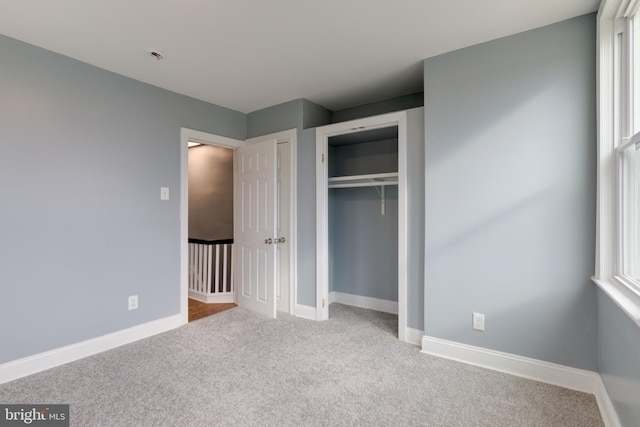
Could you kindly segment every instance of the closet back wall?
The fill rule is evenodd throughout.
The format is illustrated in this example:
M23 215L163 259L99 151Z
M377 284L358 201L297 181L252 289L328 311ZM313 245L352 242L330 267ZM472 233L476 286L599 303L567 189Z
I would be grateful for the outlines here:
M385 186L385 215L381 214L380 187L339 188L330 190L329 207L330 270L329 275L329 290L332 291L393 301L398 301L398 187L394 185ZM333 147L329 147L329 176L357 175L381 172L398 171L397 139Z
M398 143L397 139L391 139L357 144L337 146L329 146L329 156L328 173L329 177L352 175L359 175L375 173L380 173L398 170Z

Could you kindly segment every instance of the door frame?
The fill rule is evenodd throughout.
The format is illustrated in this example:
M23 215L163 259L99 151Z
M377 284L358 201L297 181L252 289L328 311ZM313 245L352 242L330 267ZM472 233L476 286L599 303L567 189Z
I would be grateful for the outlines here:
M297 196L297 129L288 130L251 138L246 140L246 144L250 144L275 139L277 144L283 143L287 143L289 158L289 169L290 179L288 191L289 202L289 225L287 243L289 246L289 307L288 314L294 315L297 298Z
M188 143L191 142L227 148L234 150L243 145L244 141L199 131L187 128L180 128L180 216L180 314L182 323L188 323L188 300L189 278L188 249Z
M329 293L328 276L329 243L328 206L328 139L332 136L354 133L366 130L398 126L398 336L401 341L406 341L407 317L407 274L408 235L407 184L407 115L405 111L386 114L323 126L316 129L316 152L317 156L316 171L316 250L317 254L316 285L316 320L328 320Z
M290 296L289 313L293 315L297 296L297 199L296 195L297 183L297 130L293 129L253 138L244 141L191 129L182 127L180 131L180 207L179 211L180 229L180 316L182 325L188 323L188 278L189 274L188 255L188 142L194 142L226 148L234 150L243 145L261 141L267 139L275 139L279 142L288 142L290 163L289 164L291 180L289 189L290 205L290 223L289 227L290 237L288 241L290 245L289 257L290 289Z

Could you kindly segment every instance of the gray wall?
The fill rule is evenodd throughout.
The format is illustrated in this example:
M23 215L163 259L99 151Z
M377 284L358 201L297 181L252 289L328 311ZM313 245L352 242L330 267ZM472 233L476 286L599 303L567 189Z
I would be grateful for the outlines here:
M329 189L329 217L330 289L339 292L394 301L398 301L398 186L387 186L385 190L386 208L385 216L381 215L381 202L375 187Z
M188 234L189 238L205 240L218 240L233 239L233 150L228 148L204 145L188 148L188 210L189 214L188 225Z
M425 146L424 107L407 110L407 209L408 248L407 259L407 326L419 330L423 330L424 320L424 274L425 234L424 230L425 222Z
M618 416L623 426L637 426L640 418L640 329L626 314L622 312L608 296L601 291L598 291L598 347L600 372L609 396L614 404Z
M266 108L252 112L247 115L247 138L256 137L291 129L302 129L303 125L303 99L298 99Z
M589 279L594 269L595 189L595 15L589 15L424 60L426 152L425 227L425 334L431 336L589 370L597 370L596 289ZM470 323L473 310L486 314L486 332L473 331Z
M315 128L298 130L298 187L297 191L298 195L298 286L298 303L304 305L315 307L316 303L316 177L316 133Z
M303 128L311 128L324 125L331 123L333 113L325 108L306 99L303 99Z
M180 239L179 230L180 170L180 126L243 140L246 133L246 118L243 114L153 87L0 35L0 192L3 198L0 221L0 363L78 342L179 313L180 309ZM140 309L127 311L127 296L138 294ZM171 200L160 201L160 186L170 187Z
M356 144L333 146L329 145L329 153L328 176L332 177L350 175L358 175L378 173L394 172L398 172L398 143L397 139L390 139ZM331 144L331 137L328 142Z
M333 123L341 122L379 115L387 113L412 109L419 108L424 105L424 93L416 93L368 104L345 109L333 112Z

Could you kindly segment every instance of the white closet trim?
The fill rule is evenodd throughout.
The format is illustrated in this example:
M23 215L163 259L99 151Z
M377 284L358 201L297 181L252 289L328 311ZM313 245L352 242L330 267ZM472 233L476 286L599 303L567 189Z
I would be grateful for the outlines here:
M393 185L398 185L398 336L401 341L406 341L407 313L407 274L408 231L407 192L407 111L402 111L319 127L316 130L316 151L317 155L316 172L316 280L316 320L328 320L328 303L329 299L328 284L328 195L329 183L327 163L328 157L328 140L330 136L342 135L361 131L398 126L398 172ZM334 180L332 184L347 184L353 176L342 182ZM381 184L368 182L367 186L381 186ZM359 187L366 184L351 181ZM389 185L394 180L389 179Z

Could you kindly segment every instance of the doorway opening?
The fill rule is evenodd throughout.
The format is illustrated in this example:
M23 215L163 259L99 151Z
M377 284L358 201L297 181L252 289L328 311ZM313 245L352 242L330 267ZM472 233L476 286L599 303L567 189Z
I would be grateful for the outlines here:
M406 342L407 306L406 296L407 282L407 243L406 152L407 136L405 111L320 127L315 131L318 160L316 172L317 192L317 319L322 320L329 318L329 305L334 302L396 314L398 318L398 338Z
M189 316L190 279L192 274L192 264L189 259L193 254L189 239L193 230L189 221L189 145L200 144L230 151L233 158L233 194L226 197L232 206L231 223L238 221L238 206L230 199L237 200L239 189L235 177L238 172L238 162L236 154L238 149L267 140L275 140L277 144L277 192L278 200L275 205L273 215L277 220L279 242L275 256L277 263L274 267L277 274L273 292L277 297L277 311L293 314L296 291L296 205L295 201L296 151L296 129L242 141L184 128L181 128L181 193L180 210L181 232L181 318L183 323L187 323ZM210 283L215 283L216 290L222 291L217 298L211 296L207 302L238 303L238 286L228 284L235 283L238 270L236 249L232 248L227 256L223 249L211 253L211 264L222 266L219 275L208 278ZM233 242L232 247L235 247L236 233L232 224L231 239L221 239L219 243ZM191 312L197 310L196 304L192 304ZM234 290L227 294L232 285Z
M233 256L234 231L233 227L234 169L234 149L189 141L188 146L188 227L189 259L189 322L218 313L236 306L233 284Z

